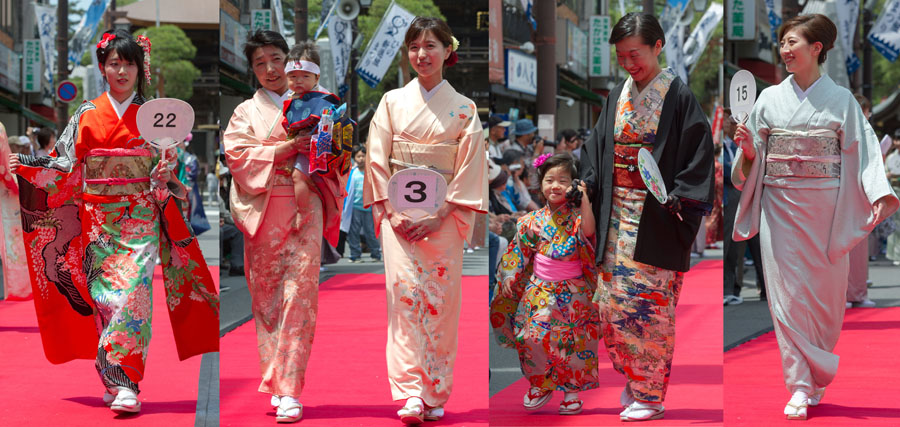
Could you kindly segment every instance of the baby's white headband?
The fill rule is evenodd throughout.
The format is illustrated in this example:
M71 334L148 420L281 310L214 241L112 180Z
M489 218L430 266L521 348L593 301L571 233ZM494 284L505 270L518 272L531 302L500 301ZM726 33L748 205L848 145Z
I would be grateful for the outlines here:
M312 62L308 61L299 60L297 61L291 61L286 64L285 68L285 72L298 71L306 71L312 73L316 75L320 75L320 70L319 66Z

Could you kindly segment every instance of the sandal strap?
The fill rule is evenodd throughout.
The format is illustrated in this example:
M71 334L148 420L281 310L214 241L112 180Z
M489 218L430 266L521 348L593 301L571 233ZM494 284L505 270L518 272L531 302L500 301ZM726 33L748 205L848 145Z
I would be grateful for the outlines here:
M787 405L798 410L808 408L808 404L804 402L805 403L800 404L796 404L789 402L788 401Z
M560 403L560 406L565 406L567 407L571 405L583 405L583 401L577 398L573 400L565 400Z
M533 388L529 390L528 395L529 399L532 400L537 399L543 397L552 391L549 390L545 390L537 389L538 390L538 394L534 394L535 388Z

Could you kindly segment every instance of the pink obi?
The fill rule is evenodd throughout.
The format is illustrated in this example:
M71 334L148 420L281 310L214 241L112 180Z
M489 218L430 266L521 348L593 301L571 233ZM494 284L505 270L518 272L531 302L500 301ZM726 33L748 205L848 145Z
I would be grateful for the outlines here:
M581 261L561 261L539 254L535 254L533 269L535 276L546 281L556 282L566 280L580 278L583 274Z

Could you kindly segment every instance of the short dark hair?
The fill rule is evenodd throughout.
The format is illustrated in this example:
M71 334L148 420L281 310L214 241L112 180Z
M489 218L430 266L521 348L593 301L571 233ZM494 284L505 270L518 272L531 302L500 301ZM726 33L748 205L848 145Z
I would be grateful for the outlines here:
M664 32L658 21L653 15L631 12L622 17L615 25L610 33L609 44L615 44L628 37L636 35L641 37L644 44L650 46L654 46L657 40L661 40L661 46L665 46L666 41Z
M811 44L818 42L822 44L823 48L818 57L818 64L822 64L826 61L827 51L833 48L837 35L837 29L834 23L824 15L820 14L812 14L810 15L799 15L785 21L780 30L779 35L779 41L783 39L785 34L796 27L797 31Z
M51 139L53 132L49 128L41 127L36 134L37 140L39 144L40 148L44 148L48 146L51 141Z
M366 147L363 145L357 145L352 148L351 157L355 157L359 152L366 153Z
M539 180L542 182L546 173L552 168L562 166L568 171L573 179L579 177L578 172L579 162L571 153L565 152L555 154L544 161L538 168Z
M563 140L570 141L576 137L578 135L576 131L572 129L565 129L560 132L557 143L558 142L562 142Z
M854 97L856 99L860 106L862 110L867 110L871 111L872 107L872 105L870 101L863 95L859 94L855 94Z
M243 51L247 59L248 67L253 68L252 59L254 52L259 48L270 45L280 49L287 55L290 50L284 38L277 32L266 30L258 30L249 35L247 40L244 46Z
M109 41L106 47L98 47L96 51L98 62L103 67L111 52L115 51L120 59L134 63L138 67L137 80L135 83L135 87L138 97L143 98L144 96L145 77L144 62L144 50L135 40L133 35L124 29L112 29L104 32L104 34L113 34L115 37ZM103 75L104 80L107 78Z
M321 66L319 53L317 44L310 40L305 40L294 45L290 50L287 56L287 61L292 61L307 60Z

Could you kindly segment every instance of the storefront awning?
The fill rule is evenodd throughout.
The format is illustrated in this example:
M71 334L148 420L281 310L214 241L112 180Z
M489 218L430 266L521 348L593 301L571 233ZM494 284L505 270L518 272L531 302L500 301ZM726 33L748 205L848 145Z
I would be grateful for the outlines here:
M56 123L52 122L52 121L28 108L21 105L15 101L2 96L0 96L0 104L9 108L14 111L22 113L23 116L44 126L56 130Z

